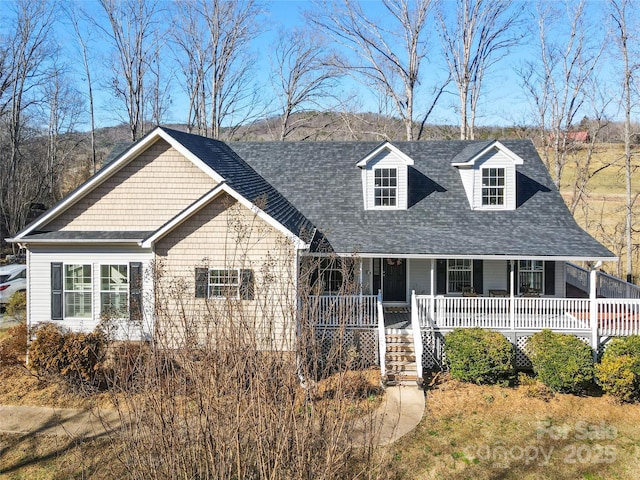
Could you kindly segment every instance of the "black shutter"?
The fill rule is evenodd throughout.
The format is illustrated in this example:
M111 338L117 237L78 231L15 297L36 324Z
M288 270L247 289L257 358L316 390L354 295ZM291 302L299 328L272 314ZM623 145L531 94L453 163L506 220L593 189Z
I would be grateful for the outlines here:
M475 292L479 295L483 294L483 260L473 260L473 287Z
M254 280L253 271L250 269L240 269L240 298L243 300L254 300Z
M438 259L436 266L436 294L447 294L447 259Z
M63 320L63 284L62 275L63 263L51 263L51 320Z
M207 298L208 282L208 268L201 268L195 267L195 298Z
M544 275L545 279L544 286L544 295L555 295L555 261L544 261Z
M134 321L142 321L142 264L139 262L131 262L129 265L129 287L130 291L129 300L129 305L130 319Z

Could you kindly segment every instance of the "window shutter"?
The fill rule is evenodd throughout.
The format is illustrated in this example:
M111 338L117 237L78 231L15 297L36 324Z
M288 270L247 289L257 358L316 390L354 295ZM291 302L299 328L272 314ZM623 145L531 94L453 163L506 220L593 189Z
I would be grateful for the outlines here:
M129 305L130 319L134 321L138 321L142 320L142 264L139 262L131 262L129 265Z
M436 294L446 294L447 290L447 284L446 286L447 278L447 260L443 259L438 259L436 265Z
M479 295L483 294L483 260L473 260L473 287L475 292Z
M63 320L63 300L62 275L63 263L51 263L51 320Z
M241 269L240 274L241 274L240 281L240 298L243 300L254 300L254 280L253 271L250 269Z
M208 269L196 267L195 270L195 298L207 298L208 284Z
M544 293L546 295L555 295L555 261L545 261L544 264L544 278L545 276Z

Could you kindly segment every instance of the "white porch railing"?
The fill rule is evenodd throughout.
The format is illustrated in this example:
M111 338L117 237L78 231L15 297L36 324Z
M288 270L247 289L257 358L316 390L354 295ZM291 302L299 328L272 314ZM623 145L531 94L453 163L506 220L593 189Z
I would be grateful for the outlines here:
M586 269L574 264L568 262L564 265L566 265L566 282L571 285L589 294L589 270Z
M411 322L413 337L416 362L416 369L418 379L423 379L423 366L422 362L423 354L423 344L420 324L420 320L416 298L415 291L412 291L411 304Z
M384 322L384 313L382 301L382 294L380 291L376 297L376 307L378 315L378 338L379 360L381 375L384 377L386 374L386 334Z
M378 326L377 295L351 295L349 296L312 296L308 297L309 313L313 318L317 319L316 325L326 327L337 327L342 326L374 328Z
M535 330L542 329L565 330L586 330L590 329L589 314L590 299L576 299L521 297L516 298L494 297L445 297L415 296L414 303L421 328L449 329L478 327L493 329L518 329ZM431 303L435 305L431 316Z
M596 299L597 307L598 327L601 336L621 336L636 335L640 334L640 300L618 299Z
M598 297L623 299L640 299L640 287L637 286L603 272L597 271L597 275L596 292ZM589 270L571 263L566 263L566 279L567 283L587 293L590 293Z

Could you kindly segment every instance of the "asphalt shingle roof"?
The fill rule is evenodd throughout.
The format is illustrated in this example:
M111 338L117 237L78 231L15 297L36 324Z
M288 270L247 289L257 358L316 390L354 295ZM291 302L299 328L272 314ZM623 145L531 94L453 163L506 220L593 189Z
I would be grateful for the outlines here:
M458 171L451 163L466 161L490 144L485 141L431 141L427 142L391 142L416 163L409 171L409 208L404 211L364 210L361 171L355 164L378 146L377 142L292 142L230 143L231 148L293 205L307 219L314 224L336 252L384 254L553 256L576 257L614 257L611 253L576 224L530 141L506 141L500 142L523 159L525 164L517 166L517 208L513 211L475 211L470 208Z

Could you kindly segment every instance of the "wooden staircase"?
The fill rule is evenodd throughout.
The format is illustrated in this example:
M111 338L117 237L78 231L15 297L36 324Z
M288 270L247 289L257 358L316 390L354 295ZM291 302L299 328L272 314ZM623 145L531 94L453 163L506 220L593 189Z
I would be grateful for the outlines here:
M414 382L418 380L415 349L413 337L413 333L411 329L399 329L385 328L386 348L386 352L385 356L387 384L398 384L402 382Z

